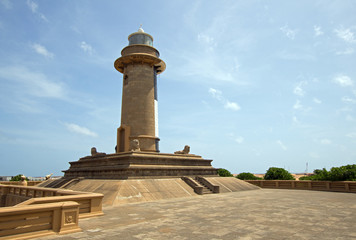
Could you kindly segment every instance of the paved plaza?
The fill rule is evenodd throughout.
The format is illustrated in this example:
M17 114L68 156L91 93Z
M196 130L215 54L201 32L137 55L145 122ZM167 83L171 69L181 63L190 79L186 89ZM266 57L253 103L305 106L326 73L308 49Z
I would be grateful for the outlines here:
M120 206L104 208L105 216L88 219L81 219L79 224L83 232L66 235L58 235L41 238L42 239L144 239L255 239L356 239L356 194L314 191L294 190L261 189L248 191L207 195L140 203L124 204Z

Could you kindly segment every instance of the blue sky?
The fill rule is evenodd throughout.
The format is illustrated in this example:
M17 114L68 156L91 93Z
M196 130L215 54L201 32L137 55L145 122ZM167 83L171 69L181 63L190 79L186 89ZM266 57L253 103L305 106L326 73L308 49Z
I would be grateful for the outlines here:
M245 172L264 173L270 166L283 167L292 172L305 172L307 162L310 170L356 163L356 5L355 1L161 1L72 1L68 0L54 1L34 0L20 1L0 0L0 175L14 175L20 173L30 176L41 176L51 173L58 175L69 167L68 162L90 154L90 148L94 146L101 152L113 153L116 142L116 128L120 126L122 76L112 65L128 42L127 37L142 24L145 31L154 37L154 45L167 65L167 70L158 77L160 151L165 153L181 150L185 144L191 145L191 152L213 160L213 166L225 168L234 173Z

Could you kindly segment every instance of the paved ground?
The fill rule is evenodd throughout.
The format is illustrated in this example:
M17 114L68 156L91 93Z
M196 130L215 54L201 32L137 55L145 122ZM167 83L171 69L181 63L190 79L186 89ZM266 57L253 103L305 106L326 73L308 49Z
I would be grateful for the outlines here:
M39 239L148 239L259 239L356 239L356 194L295 190L285 190L264 189L257 190L200 196L141 203L126 204L121 206L104 208L105 216L80 220L80 226L83 232L66 235L45 237Z

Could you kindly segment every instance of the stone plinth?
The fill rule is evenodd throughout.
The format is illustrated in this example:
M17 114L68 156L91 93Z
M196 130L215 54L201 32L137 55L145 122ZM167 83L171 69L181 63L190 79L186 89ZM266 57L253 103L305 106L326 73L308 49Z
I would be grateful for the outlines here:
M103 156L89 156L81 158L77 161L73 162L69 162L71 166L68 170L62 172L65 172L64 178L73 178L82 177L92 179L132 179L155 178L167 178L187 176L217 176L217 169L213 168L211 165L212 160L203 159L201 156L190 154L169 154L142 152L123 152L125 153L110 154Z

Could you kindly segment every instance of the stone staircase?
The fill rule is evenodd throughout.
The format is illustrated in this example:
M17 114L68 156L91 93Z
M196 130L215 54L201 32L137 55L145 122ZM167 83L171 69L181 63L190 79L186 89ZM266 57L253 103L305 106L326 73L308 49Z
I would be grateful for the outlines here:
M59 179L49 179L44 182L36 186L40 187L55 188L60 188L65 185L66 185L74 179L72 178L61 178Z
M207 184L205 184L198 178L193 179L203 187L202 193L204 194L202 195L207 194L212 194L213 192L212 190L208 188L209 187L205 185Z
M216 186L212 184L205 178L198 176L194 177L196 178L188 177L182 177L181 179L191 187L194 189L194 192L200 195L216 193L219 193L219 186Z

